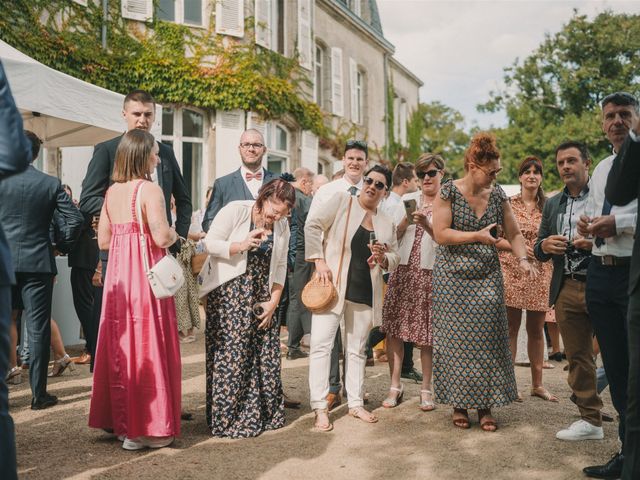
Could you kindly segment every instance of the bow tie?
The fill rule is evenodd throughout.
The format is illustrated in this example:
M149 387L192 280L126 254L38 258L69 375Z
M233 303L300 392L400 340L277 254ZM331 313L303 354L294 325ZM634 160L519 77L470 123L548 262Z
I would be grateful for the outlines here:
M263 176L262 171L260 171L254 174L250 172L246 172L245 175L246 181L250 181L253 179L257 179L255 180L261 181Z

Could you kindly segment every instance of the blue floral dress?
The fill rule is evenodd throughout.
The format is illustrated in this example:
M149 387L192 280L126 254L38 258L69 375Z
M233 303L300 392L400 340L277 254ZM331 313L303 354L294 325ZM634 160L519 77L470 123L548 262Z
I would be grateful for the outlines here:
M460 408L489 408L509 404L517 398L517 390L509 346L508 326L504 298L503 280L496 246L474 243L459 245L442 245L438 247L433 274L433 302L432 307L434 334L434 390L437 402ZM507 196L499 186L495 186L490 195L486 212L478 219L459 189L450 180L441 185L441 198L451 200L452 228L461 231L477 231L493 223L503 224L503 202L507 201Z
M255 303L266 301L270 296L268 282L273 240L272 235L258 248L248 253L246 272L214 289L208 296L205 336L206 346L206 414L207 422L214 436L238 438L258 436L264 431L282 428L285 424L283 391L281 383L279 325L275 317L272 326L267 329L258 329L259 320L254 316L252 308Z

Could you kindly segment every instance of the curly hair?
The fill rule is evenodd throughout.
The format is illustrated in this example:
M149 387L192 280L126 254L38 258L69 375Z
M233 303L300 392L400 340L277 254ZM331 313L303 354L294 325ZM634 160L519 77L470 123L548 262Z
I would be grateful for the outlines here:
M474 135L469 146L465 152L464 161L464 167L465 171L468 170L468 166L472 163L481 166L485 165L492 161L500 158L500 152L497 146L495 137L493 134L486 132L479 132Z

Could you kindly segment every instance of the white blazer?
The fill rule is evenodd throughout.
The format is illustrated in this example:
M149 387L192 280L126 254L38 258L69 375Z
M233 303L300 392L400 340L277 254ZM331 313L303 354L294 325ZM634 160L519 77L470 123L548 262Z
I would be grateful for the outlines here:
M199 293L201 298L222 284L246 272L247 266L247 252L239 253L233 256L229 255L231 243L236 242L242 242L250 232L252 207L256 202L252 200L232 201L220 210L212 223L204 240L206 249L209 256L205 262L198 277ZM271 256L269 275L269 292L274 283L284 286L286 278L288 243L290 236L289 224L286 218L282 218L273 225L273 250Z
M420 268L425 269L432 270L435 262L437 244L429 234L425 231L421 239L420 260ZM400 265L408 265L412 247L415 239L416 225L414 224L408 226L399 244ZM413 193L404 195L401 200L407 200L412 199L417 200L422 193L419 189L418 191Z
M349 192L337 192L320 207L310 212L305 224L305 257L308 262L323 257L332 273L333 281L337 284L337 275L339 264L350 196ZM347 231L337 303L330 312L339 315L343 311L346 293L348 273L351 257L351 242L356 232L364 219L366 213L354 196ZM377 213L371 217L379 243L386 243L389 249L386 255L388 262L387 272L395 269L399 260L396 228L391 219L378 209ZM382 324L383 286L384 282L382 277L384 272L381 266L377 265L370 270L373 294L372 305L374 327Z

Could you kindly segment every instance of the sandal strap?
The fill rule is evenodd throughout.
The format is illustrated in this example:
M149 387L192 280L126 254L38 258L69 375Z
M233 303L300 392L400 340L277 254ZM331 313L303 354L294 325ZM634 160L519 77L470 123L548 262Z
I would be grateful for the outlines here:
M420 392L423 393L433 394L433 392L431 390L421 389Z
M391 386L388 388L392 391L399 392L403 392L403 386L399 387L401 388Z

